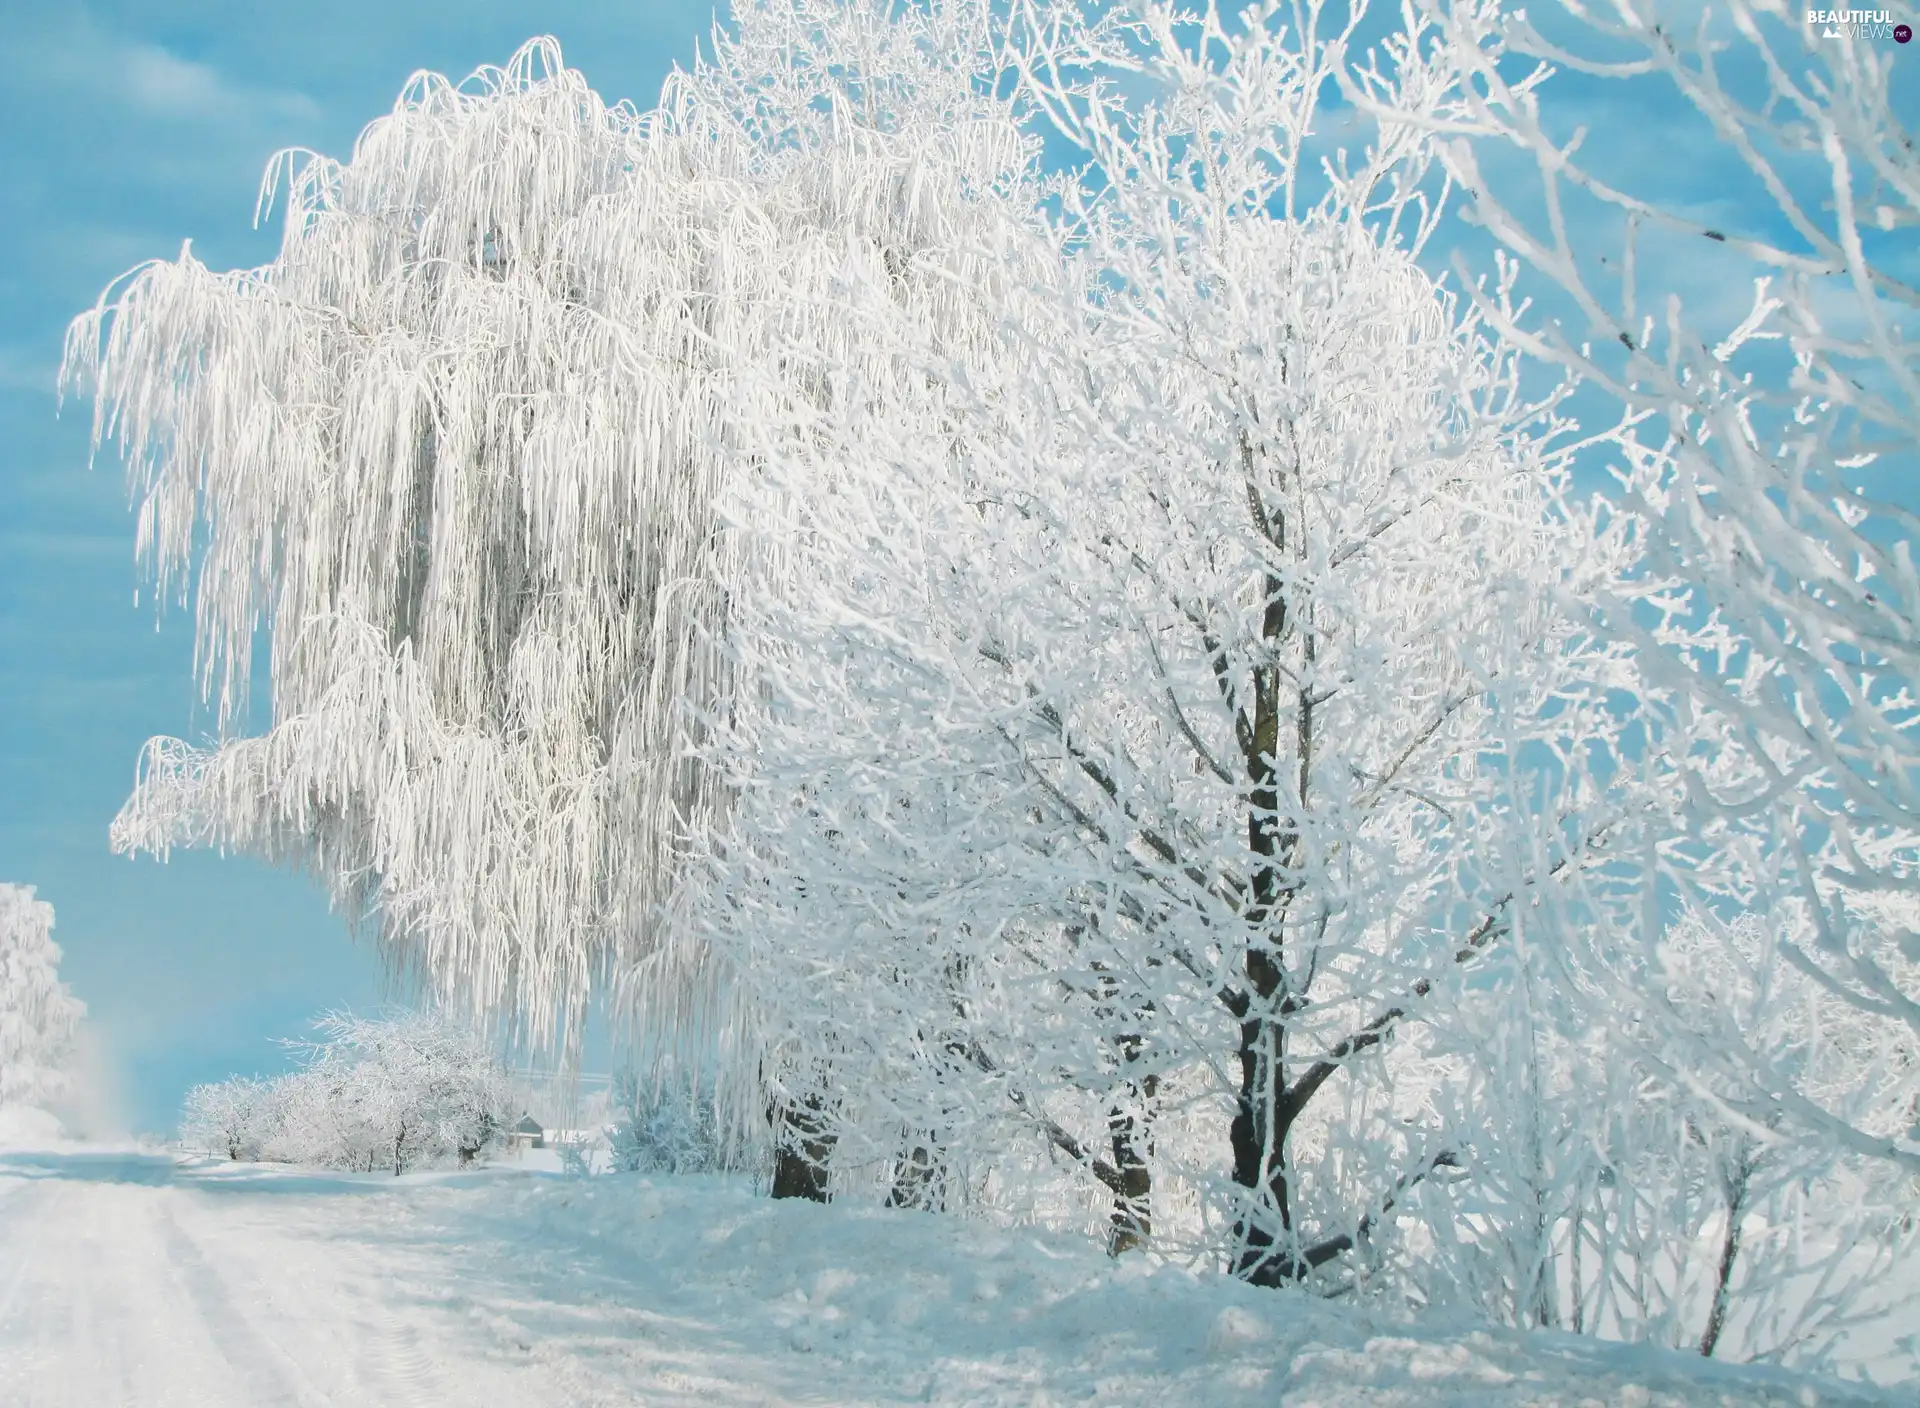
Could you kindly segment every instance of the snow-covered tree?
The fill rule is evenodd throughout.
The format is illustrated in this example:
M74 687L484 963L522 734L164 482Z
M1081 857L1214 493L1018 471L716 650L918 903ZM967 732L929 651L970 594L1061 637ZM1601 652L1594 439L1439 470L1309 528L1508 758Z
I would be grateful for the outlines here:
M396 1175L417 1164L453 1159L464 1165L480 1155L510 1123L513 1097L502 1064L488 1043L467 1025L431 1013L411 1012L376 1019L333 1013L318 1021L319 1039L308 1046L308 1065L290 1080L275 1148L293 1161L360 1167L390 1167Z
M1388 1248L1386 1270L1425 1301L1473 1309L1506 1322L1658 1343L1723 1357L1826 1368L1847 1336L1905 1311L1914 1252L1910 1177L1830 1142L1791 1138L1724 1105L1710 1082L1663 1059L1673 1003L1711 1008L1693 1015L1696 1027L1738 1029L1740 1040L1768 1053L1770 1079L1819 1093L1878 1091L1878 1110L1845 1107L1861 1126L1882 1132L1905 1116L1903 1072L1881 1065L1874 1040L1861 1040L1846 1005L1787 962L1769 925L1753 914L1727 925L1696 911L1668 931L1636 991L1616 987L1597 1003L1541 953L1508 954L1512 979L1463 995L1469 1020L1432 1033L1423 1056L1452 1069L1458 1087L1441 1091L1464 1149L1458 1178L1427 1183L1408 1199L1428 1238Z
M179 1133L181 1144L233 1160L259 1160L278 1133L283 1083L247 1077L238 1077L191 1087L184 1100Z
M348 912L374 919L393 963L476 1015L513 1017L534 1040L572 1033L596 980L618 974L622 998L662 1021L698 1021L705 962L659 927L681 833L702 828L716 796L679 744L685 708L705 705L723 677L724 602L712 583L730 548L710 512L721 483L757 453L729 389L745 367L774 371L788 337L857 367L864 353L839 309L847 280L891 281L930 327L965 324L971 278L923 262L918 251L950 236L1025 152L1024 139L976 89L984 9L769 1L745 5L706 63L672 77L652 111L602 103L547 39L461 85L420 74L344 162L289 155L270 171L266 196L286 177L283 248L271 265L223 275L183 254L140 267L72 328L67 371L96 390L96 438L119 437L140 507L140 547L161 594L193 597L204 685L217 705L219 736L204 746L157 738L113 834L124 850L219 844L310 867ZM272 655L265 731L244 732L259 628Z
M1899 1069L1920 1036L1920 953L1903 922L1877 922L1869 911L1908 906L1920 877L1920 759L1913 688L1920 653L1920 583L1911 560L1912 476L1920 446L1920 301L1909 258L1920 217L1920 169L1896 76L1904 53L1855 33L1832 33L1781 0L1715 0L1680 14L1650 0L1496 14L1474 5L1442 5L1471 112L1450 128L1445 160L1470 193L1473 219L1562 295L1563 319L1498 319L1514 342L1613 398L1638 424L1621 445L1622 508L1644 551L1638 567L1583 603L1603 631L1636 647L1644 674L1642 752L1621 766L1665 772L1676 801L1674 829L1693 838L1645 872L1652 906L1677 889L1726 922L1738 910L1797 911L1804 921L1774 929L1787 961L1854 1012L1853 1034L1882 1033L1883 1057L1855 1070ZM1713 1027L1684 1027L1685 1063L1752 1119L1920 1170L1915 1130L1861 1125L1849 1113L1878 1095L1782 1082L1773 1061L1706 1005L1688 1009ZM1717 212L1663 190L1657 170L1579 151L1576 127L1590 112L1592 81L1679 107L1724 198ZM1523 58L1586 76L1577 89L1517 62Z
M745 703L732 721L738 809L714 870L710 923L765 993L771 1064L821 1131L835 1183L905 1201L1021 1197L1058 1157L1106 1201L1117 1249L1151 1234L1152 1170L1174 1171L1204 1220L1200 1240L1251 1280L1298 1280L1345 1253L1453 1149L1418 1103L1398 1098L1389 1052L1400 1026L1445 1011L1459 973L1521 923L1532 894L1593 856L1607 822L1580 787L1582 743L1612 729L1598 699L1618 666L1551 608L1555 590L1613 570L1620 544L1567 499L1554 407L1518 395L1516 361L1416 260L1438 210L1423 132L1394 124L1314 178L1317 102L1341 50L1278 6L1250 12L1242 27L1150 6L1133 32L1035 40L1025 78L1095 161L1097 190L1062 189L1050 236L1010 219L997 233L1001 263L1056 272L1008 284L999 339L960 358L927 345L877 296L861 305L873 341L918 358L927 375L884 388L816 355L828 402L790 403L791 425L731 520L777 539L733 589ZM1458 101L1416 34L1388 48L1364 81L1444 118ZM1157 97L1140 113L1071 75L1126 63Z
M52 938L54 907L35 897L34 887L0 883L0 1106L38 1105L58 1095L65 1085L63 1061L85 1008L58 977L61 949Z

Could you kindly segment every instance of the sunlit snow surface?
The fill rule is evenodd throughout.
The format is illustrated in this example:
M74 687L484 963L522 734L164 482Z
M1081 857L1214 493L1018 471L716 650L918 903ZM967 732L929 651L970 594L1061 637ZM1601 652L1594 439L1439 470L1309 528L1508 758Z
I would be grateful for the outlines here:
M912 1213L774 1203L726 1181L619 1176L577 1181L511 1161L474 1174L314 1175L261 1166L186 1162L148 1151L68 1147L0 1152L0 1405L137 1405L660 1405L1066 1404L1185 1405L1525 1405L1896 1404L1897 1395L1558 1336L1495 1334L1431 1323L1409 1327L1322 1302L1131 1259L1116 1265L1082 1241Z

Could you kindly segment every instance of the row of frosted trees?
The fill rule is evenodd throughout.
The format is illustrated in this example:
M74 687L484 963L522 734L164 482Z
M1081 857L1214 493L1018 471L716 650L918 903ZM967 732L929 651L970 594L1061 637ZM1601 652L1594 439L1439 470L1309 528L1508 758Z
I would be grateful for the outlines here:
M294 1071L267 1079L240 1077L193 1087L184 1100L180 1131L182 1144L231 1160L263 1160L367 1172L390 1169L395 1176L424 1165L453 1162L463 1166L493 1149L514 1119L513 1090L497 1052L469 1023L439 1013L401 1012L375 1018L329 1013L316 1021L317 1040L301 1045L302 1064Z
M219 275L188 258L142 266L74 326L68 363L130 461L144 554L162 591L192 598L216 738L154 741L114 835L130 851L213 843L308 867L441 1004L564 1048L601 1000L668 1069L713 1072L736 1137L768 1150L773 1193L1062 1222L1255 1280L1462 1307L1506 1320L1818 1363L1907 1250L1920 1148L1920 942L1914 938L1913 572L1897 478L1916 444L1913 292L1880 240L1920 220L1920 185L1876 55L1739 0L1674 34L1630 0L1538 30L1482 0L1398 11L1272 3L1238 15L1026 1L753 0L649 112L603 105L546 40L459 86L422 75L344 161L285 161L282 253L265 268ZM1670 82L1781 207L1746 230L1709 230L1606 184L1567 148L1541 58L1630 82ZM1729 328L1697 328L1641 274L1656 234L1766 275ZM271 727L241 734L263 624ZM1623 241L1608 259L1569 243L1573 203L1594 239ZM1484 231L1443 277L1461 215Z

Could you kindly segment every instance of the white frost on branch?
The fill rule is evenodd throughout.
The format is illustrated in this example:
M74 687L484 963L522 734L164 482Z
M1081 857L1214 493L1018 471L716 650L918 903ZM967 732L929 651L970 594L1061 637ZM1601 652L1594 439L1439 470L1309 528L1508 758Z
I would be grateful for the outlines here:
M1270 7L1243 36L1149 6L1141 65L1161 100L1139 116L1090 87L1048 94L1095 160L1094 192L1063 191L1056 230L1006 234L1051 276L1015 285L1000 304L1004 336L964 358L930 346L874 299L870 334L926 365L927 377L789 408L794 430L742 492L734 521L775 544L742 557L734 645L756 697L718 737L740 797L714 868L708 922L763 995L775 1091L800 1114L798 1143L831 1148L833 1187L923 1204L1002 1199L1014 1215L1112 1213L1116 1247L1143 1238L1153 1197L1188 1203L1185 1247L1260 1280L1299 1280L1377 1222L1398 1183L1436 1167L1447 1137L1383 1063L1402 1025L1445 1019L1456 974L1520 926L1531 895L1591 857L1600 826L1581 751L1611 728L1600 698L1624 667L1551 607L1556 590L1606 576L1623 561L1619 539L1569 498L1557 403L1520 396L1515 356L1416 262L1435 209L1427 148L1397 129L1308 182L1298 174L1335 49ZM1410 42L1378 80L1443 111L1453 99ZM826 352L813 359L831 388L860 384ZM1046 1205L1050 1158L1079 1185Z
M1470 103L1442 150L1480 225L1563 296L1570 318L1495 319L1508 340L1613 398L1638 428L1620 438L1620 504L1643 547L1637 568L1579 603L1602 632L1635 648L1643 675L1641 751L1619 766L1665 773L1680 836L1643 875L1649 890L1676 890L1729 923L1740 909L1798 913L1801 921L1771 931L1789 962L1888 1041L1884 1059L1897 1067L1920 1036L1920 971L1893 950L1891 930L1861 918L1885 899L1920 891L1920 579L1912 559L1912 476L1920 454L1920 298L1907 257L1920 216L1920 163L1897 94L1904 52L1851 34L1828 37L1782 0L1716 0L1679 15L1652 0L1567 4L1502 14L1471 3L1433 4ZM1722 168L1733 208L1722 229L1696 203L1664 196L1645 170L1610 172L1562 135L1599 93L1626 108L1642 95L1677 108ZM1920 1171L1915 1131L1861 1126L1845 1111L1877 1106L1875 1090L1812 1092L1771 1078L1765 1052L1718 1044L1706 1029L1682 1029L1676 1040L1727 1058L1709 1062L1726 1076L1749 1055L1743 1093L1722 1092L1756 1115ZM1550 67L1603 80L1615 93L1549 78ZM1703 299L1680 285L1683 269L1708 291Z

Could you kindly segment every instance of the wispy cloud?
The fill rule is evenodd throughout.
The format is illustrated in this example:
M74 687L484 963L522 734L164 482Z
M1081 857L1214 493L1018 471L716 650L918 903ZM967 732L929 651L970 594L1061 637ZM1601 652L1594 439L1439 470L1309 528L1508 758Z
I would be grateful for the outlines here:
M256 86L229 76L212 64L180 55L160 44L109 28L85 7L49 7L36 24L31 22L13 39L14 57L8 82L17 92L71 108L82 104L99 118L132 115L205 125L255 124L316 118L320 106L304 93Z
M144 111L207 121L227 121L235 118L318 119L319 105L304 94L251 88L232 82L208 64L183 59L156 45L137 41L121 41L110 54L111 64L125 82L121 90L129 104Z

